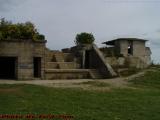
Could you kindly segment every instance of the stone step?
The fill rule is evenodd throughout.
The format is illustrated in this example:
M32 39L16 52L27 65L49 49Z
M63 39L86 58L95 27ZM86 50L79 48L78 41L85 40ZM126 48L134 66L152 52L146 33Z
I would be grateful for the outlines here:
M59 51L55 52L56 51L52 52L48 52L45 56L47 62L70 62L77 61L76 57L74 57L72 53L64 53Z
M85 69L46 69L45 71L46 79L51 79L49 80L56 79L85 79L90 78L90 75L89 70Z
M46 62L51 62L52 61L56 62L55 56L54 56L53 52L51 53L52 52L48 53L45 55L45 58Z
M55 54L56 62L64 62L64 58L62 56L56 55Z
M101 79L105 77L97 70L95 69L90 69L90 74L93 79Z
M46 67L48 69L76 69L80 68L80 64L73 62L47 62Z
M72 73L77 72L89 72L91 70L89 69L46 69L45 71L46 73L53 72L74 72Z
M70 53L64 53L63 56L65 62L71 62L75 61L76 58Z
M54 54L56 61L57 62L64 62L64 58L62 54Z
M118 73L122 72L127 71L130 69L128 68L121 68L117 69L117 71Z
M47 62L45 68L48 69L59 69L59 64L56 62Z
M51 56L47 57L47 55L45 58L46 62L56 62L55 56Z

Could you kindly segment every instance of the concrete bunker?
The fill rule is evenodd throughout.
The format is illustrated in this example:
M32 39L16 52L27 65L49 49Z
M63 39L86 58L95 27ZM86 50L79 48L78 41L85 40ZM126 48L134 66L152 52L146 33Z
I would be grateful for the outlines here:
M114 68L131 67L144 68L150 65L151 61L151 56L150 58L151 53L150 48L145 46L146 40L131 38L121 38L110 41L104 42L106 45L110 45L112 47L107 47L104 49L99 48L94 44L90 44L72 47L67 49L63 49L62 51L57 51L48 49L45 45L46 41L20 40L0 40L0 79L15 79L22 80L45 79L85 79L87 78L100 79L118 76L117 75L117 70Z
M46 41L42 41L26 40L16 39L13 39L9 40L0 40L0 79L14 79L27 80L31 80L36 78L40 79L44 79L44 63L45 49L45 45Z

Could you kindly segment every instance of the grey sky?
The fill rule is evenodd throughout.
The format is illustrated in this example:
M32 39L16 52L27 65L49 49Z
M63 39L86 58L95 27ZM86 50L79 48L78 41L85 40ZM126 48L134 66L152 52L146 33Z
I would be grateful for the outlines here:
M160 53L159 55L160 49L159 50L160 42L160 17L159 13L160 9L160 0L0 0L0 17L5 17L5 18L14 22L20 22L31 21L35 23L41 33L45 34L46 38L48 41L47 46L52 49L60 49L66 47L70 47L74 45L74 39L76 34L82 32L92 32L96 38L96 42L100 47L103 41L109 40L120 37L135 37L142 38L150 40L150 42L146 44L151 47L153 54L153 58L155 62L160 62Z

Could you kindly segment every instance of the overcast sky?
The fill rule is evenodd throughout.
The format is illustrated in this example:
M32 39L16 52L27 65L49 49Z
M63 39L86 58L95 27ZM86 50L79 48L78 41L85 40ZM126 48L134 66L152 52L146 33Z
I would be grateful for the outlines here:
M84 32L92 32L96 39L95 43L99 46L102 46L102 42L113 39L121 37L136 37L151 40L146 44L151 47L153 60L160 63L160 13L159 15L160 9L160 0L0 0L0 18L6 17L5 18L14 22L23 22L30 21L34 23L37 27L40 33L44 34L48 42L47 46L52 49L59 49L73 46L75 37L77 33Z

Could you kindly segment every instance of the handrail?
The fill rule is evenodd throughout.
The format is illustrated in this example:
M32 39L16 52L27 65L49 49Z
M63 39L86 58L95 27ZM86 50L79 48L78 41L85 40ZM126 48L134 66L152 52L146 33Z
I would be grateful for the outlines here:
M100 50L98 48L95 44L93 44L93 48L98 56L99 56L100 60L103 62L104 66L104 68L105 66L111 76L114 77L112 76L117 76L116 72L115 72L111 66L111 65L106 62L104 57Z

